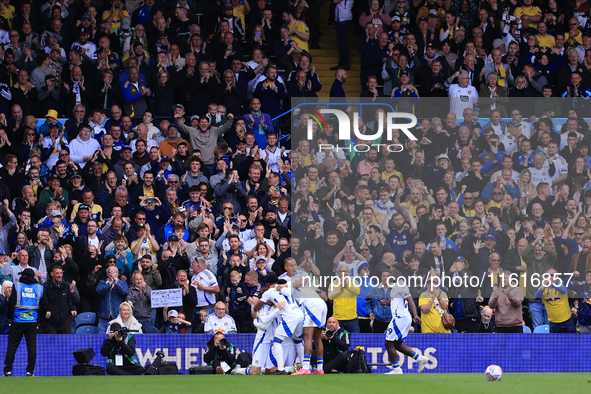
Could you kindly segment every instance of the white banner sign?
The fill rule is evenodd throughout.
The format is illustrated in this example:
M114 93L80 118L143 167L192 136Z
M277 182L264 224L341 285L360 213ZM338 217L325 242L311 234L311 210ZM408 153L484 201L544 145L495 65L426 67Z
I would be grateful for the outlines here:
M182 289L178 288L179 289L156 290L152 290L151 295L151 308L159 308L167 306L172 307L182 306Z

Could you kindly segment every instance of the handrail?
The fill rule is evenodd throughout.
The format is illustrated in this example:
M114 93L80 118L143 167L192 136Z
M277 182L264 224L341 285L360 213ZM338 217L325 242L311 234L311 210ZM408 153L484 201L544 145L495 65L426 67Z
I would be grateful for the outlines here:
M294 110L302 106L310 106L327 105L327 108L330 108L331 105L336 106L350 106L354 105L360 107L359 115L363 118L363 106L369 105L370 106L380 106L382 107L387 106L391 108L392 112L395 112L394 108L390 104L386 103L369 103L341 102L304 102L297 105L296 106L272 119L273 122L289 114Z

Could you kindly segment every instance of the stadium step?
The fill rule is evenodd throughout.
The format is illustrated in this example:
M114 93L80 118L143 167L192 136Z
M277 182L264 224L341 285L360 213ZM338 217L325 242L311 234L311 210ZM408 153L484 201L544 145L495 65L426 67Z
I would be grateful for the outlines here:
M327 23L329 12L330 2L324 2L321 12L320 21L320 30L322 34L319 39L320 50L311 49L310 53L313 57L313 64L323 85L323 89L318 94L319 97L329 97L331 87L334 80L335 71L329 69L338 65L339 59L339 54L334 26ZM359 97L361 93L361 86L359 82L360 66L361 57L357 50L359 37L354 35L352 28L348 36L348 46L350 57L350 71L348 71L348 80L344 87L347 97Z

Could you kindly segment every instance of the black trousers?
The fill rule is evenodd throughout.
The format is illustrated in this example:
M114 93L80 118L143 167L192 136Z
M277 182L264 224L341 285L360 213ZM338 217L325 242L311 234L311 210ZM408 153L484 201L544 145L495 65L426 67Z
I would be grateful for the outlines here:
M26 371L31 373L34 373L36 358L36 345L37 323L23 323L13 322L10 329L8 339L8 344L6 352L4 373L11 372L15 357L16 352L24 334L26 342L28 355L28 361Z
M373 323L373 333L378 333L383 334L387 330L389 323L390 322L382 322L376 319L375 319Z
M106 370L108 375L141 375L145 372L144 368L139 365L135 365L131 364L133 365L115 366L111 365L107 366Z
M520 326L504 327L498 327L497 325L497 332L500 333L523 333L523 326L519 325Z
M324 363L323 370L327 373L331 373L332 370L336 370L340 372L344 372L346 370L347 360L347 354L345 351L344 353L340 353L335 357Z
M45 334L72 334L72 320L67 318L64 322L59 325L56 325L50 324L46 322L42 325L44 335Z
M458 333L475 333L478 328L478 322L474 319L463 319L459 320L456 320L456 323L455 328L457 329Z

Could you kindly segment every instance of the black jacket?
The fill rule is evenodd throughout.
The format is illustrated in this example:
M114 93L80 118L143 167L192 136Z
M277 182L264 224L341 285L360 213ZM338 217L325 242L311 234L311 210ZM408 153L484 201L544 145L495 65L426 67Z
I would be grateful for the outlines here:
M49 302L48 311L51 312L51 316L44 322L54 326L59 326L72 317L71 312L76 310L76 309L72 300L72 295L69 284L65 281L62 280L58 285L52 279L43 284L45 294Z
M330 361L335 358L339 354L345 352L349 349L350 345L350 333L345 330L341 327L336 331L331 339L323 339L324 351L324 359L326 363Z
M460 319L459 311L460 312L458 300L461 299L461 302L463 314L463 320L468 319L479 319L480 313L479 305L476 301L476 297L478 296L478 288L469 285L464 287L458 287L452 286L449 293L450 304L449 305L449 309L452 315L458 320Z
M214 360L225 361L229 366L233 366L236 360L236 349L234 345L231 345L230 347L223 350L220 349L214 345L214 337L212 337L208 343L208 347L203 355L203 361L207 364L211 364Z

